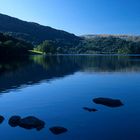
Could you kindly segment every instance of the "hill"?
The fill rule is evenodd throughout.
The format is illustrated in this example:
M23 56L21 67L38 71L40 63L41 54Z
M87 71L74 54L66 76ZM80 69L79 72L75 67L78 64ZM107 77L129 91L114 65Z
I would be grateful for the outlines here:
M118 36L108 35L104 36L94 35L95 36L91 36L81 37L83 38L78 45L66 47L62 45L60 47L61 42L47 41L47 40L42 43L35 48L38 51L45 52L43 53L56 54L98 54L96 53L101 54L140 54L140 43L139 38L137 38L134 36L131 37L127 36L126 37L122 36ZM61 47L62 46L64 47Z
M35 45L37 45L41 43L46 40L60 40L67 43L67 44L78 43L80 39L80 38L76 36L73 34L60 30L54 29L50 27L41 25L37 23L24 21L19 19L2 14L0 14L0 32L3 32L13 36L14 37L25 40Z
M106 38L111 37L123 39L127 41L140 42L140 35L124 35L126 34L123 35L119 34L121 35L117 34L119 35L111 34L90 34L88 35L82 35L81 37L86 39L90 39L101 38L105 37Z
M103 34L105 35L90 35L80 36L83 38L82 45L84 48L85 49L92 53L92 52L97 53L103 53L124 54L140 54L140 36L121 35L109 35Z
M35 48L32 52L38 52L50 54L93 54L97 53L126 54L140 54L140 36L124 35L111 35L103 34L99 35L93 34L94 35L74 36L76 35L61 30L57 30L53 28L46 26L41 25L37 23L24 21L16 18L1 14L0 15L0 31L13 37L33 44Z
M24 55L29 53L29 50L33 49L33 45L22 40L16 39L10 36L0 33L0 57L7 58L5 57L12 56L19 56Z

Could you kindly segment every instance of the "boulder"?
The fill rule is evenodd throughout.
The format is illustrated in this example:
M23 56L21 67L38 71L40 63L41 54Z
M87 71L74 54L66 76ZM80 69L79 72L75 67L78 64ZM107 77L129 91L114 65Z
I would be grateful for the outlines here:
M4 121L4 117L0 115L0 124Z
M19 125L21 127L26 129L30 129L37 128L35 129L40 130L44 128L45 124L45 122L35 117L31 116L24 118L20 120Z
M97 109L93 108L83 107L83 109L89 112L94 112L99 111Z
M9 122L8 122L11 127L15 127L18 126L21 119L21 117L19 116L12 116L9 120Z
M123 105L123 104L120 100L116 99L106 98L99 97L101 98L97 98L93 99L93 101L94 103L104 105L110 107L119 107Z
M55 126L56 127L51 127L50 130L52 133L56 135L64 133L68 131L67 129L63 127Z
M9 125L13 127L19 126L26 129L32 129L37 128L35 129L40 130L44 128L45 124L45 122L35 117L31 116L23 118L22 118L19 116L12 116L9 120Z

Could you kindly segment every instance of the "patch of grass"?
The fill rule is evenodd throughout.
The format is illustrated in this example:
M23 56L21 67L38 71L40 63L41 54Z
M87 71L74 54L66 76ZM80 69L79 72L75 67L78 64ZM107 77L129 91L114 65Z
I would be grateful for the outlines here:
M38 54L43 55L44 53L40 51L34 50L30 50L28 51L32 54Z

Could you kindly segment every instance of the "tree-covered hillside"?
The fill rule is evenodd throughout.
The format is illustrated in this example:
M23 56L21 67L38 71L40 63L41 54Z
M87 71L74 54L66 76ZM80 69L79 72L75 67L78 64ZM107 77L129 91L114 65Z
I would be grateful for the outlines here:
M16 56L23 55L29 53L29 50L33 49L33 45L31 45L31 44L21 40L16 39L10 36L2 34L1 32L0 35L0 56L4 57L11 56Z
M36 45L41 43L46 40L59 40L64 41L68 43L75 43L77 44L79 42L80 38L74 35L67 32L61 30L57 30L47 26L43 26L39 24L33 22L29 22L23 21L19 19L11 17L6 15L0 14L0 31L8 34L13 36L14 37L28 41L33 44Z
M84 38L84 40L82 42L82 46L88 50L92 52L101 53L115 53L119 54L117 53L130 54L140 54L140 41L134 39L134 37L132 38L129 37L125 38L117 36L94 36L96 37L88 38Z
M39 51L48 54L87 54L100 53L131 54L140 54L140 36L118 35L91 35L81 36L79 37L64 31L58 30L52 28L47 26L43 26L33 22L28 22L17 19L6 15L0 14L0 32L2 32L15 38L29 42L33 44L34 46L34 51ZM27 47L22 47L20 45L24 43L19 44L12 42L10 38L9 40L0 44L1 46L10 46L6 48L7 52L4 53L9 54L8 49L11 53L12 50L17 51L21 50L21 48L27 48L24 50L29 50L30 48L27 42L27 45L23 45ZM20 47L15 47L15 48L12 46L20 46ZM0 47L2 48L4 52L5 47L4 48Z
M59 45L63 42L60 42L47 40L42 43L35 48L35 50L43 52L49 54L90 54L101 53L108 54L106 53L115 54L140 54L140 42L137 42L123 39L116 37L98 37L94 38L86 38L82 40L81 41L78 45L74 46L68 46L63 43L63 45Z

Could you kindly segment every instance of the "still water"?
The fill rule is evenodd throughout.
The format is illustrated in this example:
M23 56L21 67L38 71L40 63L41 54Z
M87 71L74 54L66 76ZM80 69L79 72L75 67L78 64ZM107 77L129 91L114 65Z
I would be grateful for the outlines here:
M0 125L0 138L3 140L73 140L140 140L140 56L122 56L100 55L70 55L68 56L31 56L25 59L21 58L14 60L0 60L0 115L4 116L5 120ZM34 116L42 120L46 123L45 128L39 131L35 129L29 130L19 127L11 127L8 123L9 118L14 115L18 115L22 117ZM97 104L95 104L92 100L99 97L103 97L116 99L120 99L124 105L116 108L113 108ZM53 126L62 126L68 129L68 132L59 135L55 135L48 129ZM93 112L89 112L83 109L83 107L95 108L99 111Z

